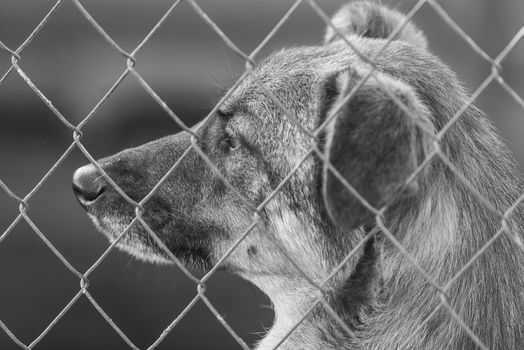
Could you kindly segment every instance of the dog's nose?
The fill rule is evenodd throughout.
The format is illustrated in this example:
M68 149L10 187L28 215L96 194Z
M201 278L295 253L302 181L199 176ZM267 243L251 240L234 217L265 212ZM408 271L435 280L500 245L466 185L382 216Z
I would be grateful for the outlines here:
M74 173L72 182L73 190L78 200L83 207L93 202L102 195L106 187L102 177L92 164L88 164L77 169Z

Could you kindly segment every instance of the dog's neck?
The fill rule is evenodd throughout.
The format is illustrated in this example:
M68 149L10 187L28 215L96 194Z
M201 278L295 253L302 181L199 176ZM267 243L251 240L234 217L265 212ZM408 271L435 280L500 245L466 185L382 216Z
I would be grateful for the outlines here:
M279 345L278 349L313 349L326 348L318 344L318 331L308 317L301 322L302 319L308 310L308 306L312 303L315 298L314 295L319 295L314 287L304 285L302 288L279 293L277 297L271 297L275 314L274 324L265 336L263 340L258 344L257 350L266 350L273 349Z
M275 317L274 324L264 338L258 345L257 350L267 350L276 348L281 349L302 349L306 350L327 349L334 349L333 343L329 340L339 338L343 336L338 328L335 321L331 318L321 303L310 309L321 294L313 287L305 287L305 290L299 291L295 290L286 295L281 292L280 299L274 301L274 305ZM301 296L307 295L309 298L298 298L297 294Z
M303 279L289 280L284 281L280 278L267 278L263 281L255 281L256 284L262 284L264 292L269 296L274 306L275 316L274 325L259 344L257 350L274 349L277 345L279 349L334 349L339 348L341 344L347 344L348 348L352 347L355 339L351 339L347 331L352 329L360 322L359 316L364 310L375 299L380 278L378 271L378 255L375 245L374 236L367 241L359 253L355 264L351 270L342 271L340 275L333 278L333 283L325 286L322 300L320 290Z

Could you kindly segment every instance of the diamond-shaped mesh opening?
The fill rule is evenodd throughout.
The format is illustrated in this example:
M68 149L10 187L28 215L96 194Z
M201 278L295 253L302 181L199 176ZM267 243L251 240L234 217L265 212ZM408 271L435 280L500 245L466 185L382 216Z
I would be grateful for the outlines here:
M69 139L70 135L69 130L35 94L19 76L13 74L6 78L4 82L0 87L0 112L3 116L3 121L5 128L0 129L0 162L11 165L0 168L0 178L14 191L20 195L28 193L40 180L60 157L60 152L65 151L71 143ZM26 102L22 105L17 99L13 99L14 95ZM38 152L38 157L33 156Z
M0 325L10 342L8 346L32 347L47 340L58 342L58 330L74 322L75 308L88 308L100 317L120 346L132 348L161 348L172 342L180 347L209 347L217 333L225 334L228 341L219 347L248 349L252 343L240 321L229 318L225 309L234 307L213 294L219 283L229 283L227 278L217 272L249 237L256 234L264 236L301 282L305 281L311 300L278 335L273 346L278 346L294 336L294 331L318 317L328 320L341 336L352 339L358 347L364 345L330 299L329 284L378 234L398 257L403 268L413 272L414 286L428 295L424 318L400 340L400 348L409 347L413 338L432 327L436 319L445 318L463 332L471 343L482 349L487 349L485 335L475 333L474 325L463 319L465 314L454 290L468 275L489 263L489 254L499 254L509 243L521 249L524 245L514 217L524 201L524 194L517 195L501 204L469 177L459 159L446 146L446 138L451 137L480 98L496 83L522 114L521 89L513 88L513 78L504 81L504 63L524 35L524 28L513 30L502 48L485 50L453 17L446 8L435 0L412 1L407 12L407 20L422 11L440 19L474 52L475 58L487 68L485 78L476 82L470 98L461 105L453 105L449 120L433 135L377 74L375 61L392 42L390 37L374 58L363 55L331 22L327 13L334 10L311 0L280 2L269 8L265 26L258 26L252 38L246 39L229 20L230 13L214 2L177 1L148 6L148 11L138 26L132 26L138 17L132 19L133 5L122 4L107 12L101 5L74 0L69 2L58 1L50 5L47 14L29 36L17 41L11 38L2 42L0 49L5 57L0 92L15 79L22 79L33 100L37 99L61 130L71 133L71 139L63 144L52 143L58 150L44 172L35 179L0 175L0 188L8 208L0 239L0 250L31 250L30 243L22 244L27 233L44 245L44 249L79 286L66 296L48 323L36 333L26 334L11 317L17 312L9 309L6 317L2 316ZM418 179L427 168L436 164L454 180L470 207L496 223L497 228L477 241L446 274L441 275L419 257L409 242L396 235L397 228L388 227L388 205L375 207L345 179L319 148L318 141L324 135L325 129L367 81L374 81L400 109L412 119L420 132L431 140L433 147L406 181L406 186ZM212 121L218 108L244 79L250 79L282 113L287 123L302 137L311 141L311 148L301 155L283 181L275 185L270 195L252 205L221 171L219 167L199 145L199 130ZM280 100L267 84L253 75L253 67L281 32L306 10L315 17L315 22L333 28L369 71L316 128L303 125L284 100ZM241 228L242 233L215 265L202 274L187 269L159 238L147 219L147 205L166 180L189 155L196 153L224 188L237 195L236 200L244 202L253 216L251 224ZM264 211L278 200L279 194L314 158L319 160L374 217L374 224L328 275L320 279L307 269L304 261L298 261L280 239L264 225ZM61 235L50 233L52 224L40 218L55 210L67 215L63 204L42 211L45 195L56 201L52 193L66 177L61 170L73 159L86 159L95 166L109 184L135 211L135 218L111 245L98 253L85 269L79 270L76 265L86 265L85 258L72 264L69 259L72 244L53 244ZM132 198L98 163L97 137L101 139L129 136L125 129L118 137L113 130L101 130L108 124L118 125L125 111L119 107L118 100L136 99L134 106L142 104L144 92L151 107L144 110L164 116L171 128L187 130L191 135L191 145L143 199ZM96 290L102 286L121 285L119 268L97 278L112 261L117 244L136 226L141 226L175 265L173 289L190 291L180 305L170 307L171 292L157 300L154 293L133 293L134 297L154 300L134 309L133 303L117 302L134 288L130 286L109 293ZM175 33L175 37L199 37L194 33L201 31L215 36L198 43L188 39L185 44L202 56L212 51L201 47L207 43L213 46L213 56L195 59L194 65L202 64L212 80L216 80L212 72L221 69L214 62L219 49L225 58L232 56L243 65L240 76L216 105L195 116L207 116L197 128L189 129L195 118L185 117L177 94L170 95L171 87L185 85L171 81L179 72L182 81L191 81L195 86L205 84L182 71L168 74L169 64L165 57L184 60L184 55L175 50L162 48L162 36L169 38L169 31L178 31L176 26L196 30L190 34ZM45 86L52 83L49 74L40 74L46 56L33 53L44 47L45 34L56 33L79 25L63 19L69 13L79 21L99 45L104 42L103 49L93 51L57 46L45 53L58 56L55 63L80 62L79 68L58 70L70 84L80 84L77 79L68 79L67 75L102 67L107 76L99 80L100 73L84 75L80 81L100 84L88 93L82 106L74 109L74 103L83 97L81 88L61 93ZM23 277L50 292L67 289L58 277L56 281L33 271L25 271ZM164 306L163 320L138 336L141 325L125 321L125 310L130 308L129 319L150 319L156 316L141 314ZM243 30L261 12L256 4L249 15L238 17ZM24 137L19 140L24 146L35 140L21 127ZM14 157L5 156L4 164L25 159L18 154ZM503 297L498 286L488 286L495 297ZM69 221L66 226L68 238L77 233ZM115 25L115 17L125 17L122 28ZM486 145L479 145L481 151L495 158ZM34 173L33 166L25 166L20 173ZM21 257L8 254L4 256L11 263ZM11 247L11 241L19 240L24 248ZM186 338L180 338L185 326L191 332ZM24 260L41 262L37 254ZM152 289L166 288L149 284ZM55 135L43 135L44 141ZM164 60L156 67L155 59ZM393 33L402 29L404 21ZM13 294L0 299L12 299Z
M2 303L0 310L2 320L11 326L12 330L24 341L31 341L43 331L43 325L50 323L64 306L68 299L72 298L77 291L78 285L76 278L57 258L23 219L11 231L0 246L0 272L2 288L0 292L0 298L10 302ZM50 287L51 281L60 279L61 289ZM35 313L36 308L39 312Z
M127 77L104 104L100 107L96 114L83 130L84 134L82 142L95 158L99 158L108 154L115 153L119 150L157 138L178 132L180 128L142 87L139 83L130 77ZM173 108L173 113L182 117L190 108ZM171 95L165 103L178 107L175 97L186 98L176 94L174 99ZM195 122L184 118L186 123L191 125ZM87 162L83 155L81 163ZM108 140L103 143L99 140Z
M23 57L20 61L20 66L32 81L53 104L71 123L76 124L86 115L118 78L125 68L120 56L90 24L69 0L61 3L33 40L24 48ZM63 30L66 25L71 30Z
M41 341L37 346L45 349L58 348L67 348L90 349L110 347L112 349L129 349L128 345L111 327L104 319L93 307L91 303L85 298L79 298ZM64 334L74 334L74 337L64 337ZM141 339L139 334L137 340ZM93 338L93 334L98 335Z

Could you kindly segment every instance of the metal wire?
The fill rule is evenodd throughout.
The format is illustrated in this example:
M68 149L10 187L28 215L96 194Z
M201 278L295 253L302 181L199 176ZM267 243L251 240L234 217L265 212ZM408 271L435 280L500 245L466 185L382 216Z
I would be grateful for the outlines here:
M300 319L279 341L275 348L282 344L316 307L322 306L348 336L353 336L352 331L325 299L324 285L336 275L378 229L415 268L440 296L440 302L411 335L399 348L407 347L411 339L439 310L444 309L480 349L488 349L448 302L447 292L456 280L504 234L508 235L515 243L524 248L521 239L510 231L507 223L510 216L518 205L524 201L524 193L508 208L497 208L482 196L441 150L440 141L449 129L472 104L482 91L495 81L524 109L524 100L501 76L502 61L524 36L524 27L519 30L497 57L492 58L460 27L436 0L419 0L406 15L406 19L393 32L377 55L381 54L412 17L426 4L448 25L484 60L492 66L491 72L453 117L433 138L435 148L409 178L406 183L411 182L433 158L439 158L486 208L497 215L501 221L501 227L444 286L438 285L416 262L383 223L383 214L386 208L375 208L344 179L317 148L317 137L336 115L338 110L332 111L323 124L315 130L307 130L298 120L264 85L253 73L256 57L284 23L288 21L298 8L306 3L369 67L369 73L344 97L344 102L348 101L371 76L408 115L413 114L380 80L375 71L374 57L367 57L359 51L337 29L315 0L296 0L279 21L250 54L245 53L233 42L194 0L185 0L200 18L214 31L225 46L245 61L245 71L199 126L201 128L213 118L216 111L247 77L251 78L282 111L286 118L311 140L311 147L306 154L265 200L256 207L250 207L254 217L253 221L211 269L200 279L194 276L169 250L147 224L142 216L144 205L190 152L195 151L217 175L228 189L246 203L245 198L228 182L215 165L198 146L198 130L188 128L135 69L136 55L146 43L150 40L183 0L176 0L139 43L133 51L127 52L111 37L82 4L80 0L71 0L80 13L123 59L123 71L111 87L78 125L71 124L68 120L33 82L21 65L23 50L32 41L64 1L60 0L53 5L45 16L18 48L12 49L0 41L0 49L11 57L11 66L1 75L0 84L11 74L17 73L65 127L72 131L72 142L50 169L25 196L16 194L0 178L0 187L19 207L19 214L0 236L0 244L18 223L25 220L35 233L71 273L79 279L80 288L76 294L32 342L27 345L20 341L4 322L0 321L0 327L17 346L24 349L33 349L80 298L85 297L131 349L139 349L118 326L95 300L88 290L90 283L88 278L127 233L132 225L140 224L196 287L195 296L180 314L173 320L147 349L151 350L160 344L171 331L200 299L222 326L244 350L250 348L220 314L206 296L206 282L255 228L266 234L280 252L308 283L318 291L318 298L314 300ZM260 222L260 213L313 154L317 155L333 174L362 204L375 215L376 229L367 234L321 283L315 283L271 233L264 229ZM82 143L83 129L101 107L127 77L134 78L162 109L184 130L192 135L191 145L139 204L130 198L101 167ZM74 268L31 219L28 214L31 198L72 152L75 147L79 149L123 199L135 208L135 218L98 259L83 274Z

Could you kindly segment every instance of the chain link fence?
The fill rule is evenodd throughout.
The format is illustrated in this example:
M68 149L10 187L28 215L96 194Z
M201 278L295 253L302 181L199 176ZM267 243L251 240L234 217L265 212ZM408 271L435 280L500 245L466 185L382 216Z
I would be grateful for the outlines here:
M479 58L491 65L491 72L472 94L467 102L437 134L432 136L435 148L411 176L408 182L413 180L432 159L440 159L486 207L500 218L500 228L492 238L479 250L470 259L451 280L444 285L437 284L409 255L403 246L383 223L383 213L386 208L373 208L347 181L342 182L375 215L376 229L360 242L322 283L315 283L308 277L308 271L301 271L298 265L272 235L262 228L259 214L307 159L315 155L325 162L324 156L315 145L323 129L336 115L336 111L332 112L325 122L316 130L307 130L258 80L257 83L283 112L290 122L311 138L312 146L306 155L265 200L252 210L253 222L220 260L201 278L197 278L169 251L143 218L143 206L177 167L190 151L196 151L227 187L241 199L242 195L220 173L215 165L197 145L197 133L188 127L155 91L135 68L137 54L176 10L182 0L175 1L136 47L132 51L125 50L111 37L84 6L80 0L71 0L75 7L90 24L111 46L122 58L125 68L116 81L80 123L74 125L36 85L20 64L24 51L65 1L59 0L49 10L45 16L19 47L9 47L0 40L0 48L11 57L10 67L1 75L0 86L9 75L18 74L71 133L72 141L56 162L32 189L26 194L16 193L0 178L0 188L18 205L19 214L1 234L0 243L12 232L14 227L24 220L49 249L78 280L81 285L77 293L35 339L28 343L22 342L6 323L0 320L0 326L13 343L24 349L31 349L41 342L57 323L82 298L88 300L92 305L131 349L140 349L133 342L132 338L125 334L94 298L90 291L90 277L134 223L139 222L156 242L195 286L195 296L184 309L146 349L155 349L194 306L197 302L202 301L234 340L245 350L251 348L236 332L220 314L206 294L206 283L223 263L252 230L259 228L265 232L289 262L318 292L318 298L302 316L301 323L312 310L321 305L351 337L352 331L325 299L324 284L330 280L378 229L394 245L428 282L440 296L440 303L419 327L419 331L440 309L445 309L481 349L488 349L479 338L458 315L448 301L448 289L502 235L507 235L519 246L524 249L520 236L508 228L508 218L524 200L524 193L509 207L501 211L483 197L440 149L439 143L450 127L491 83L499 84L510 97L524 110L524 100L503 78L501 74L504 59L524 36L524 27L518 31L497 56L493 57L487 53L455 22L450 14L435 0L418 0L407 14L407 20L411 19L421 8L426 7L433 11L475 51ZM128 76L134 78L176 124L192 135L192 145L149 193L139 203L131 199L97 163L82 141L85 127ZM76 149L80 150L122 197L135 208L135 217L129 225L87 271L80 271L67 260L32 220L28 213L32 198L70 155ZM235 44L195 0L184 0L204 22L212 29L230 51L245 61L245 69L229 91L208 114L202 125L208 122L213 117L220 106L247 76L256 79L252 72L260 52L300 7L309 7L330 27L343 38L331 22L329 17L315 0L296 0L274 27L252 52L246 53ZM370 71L344 99L348 102L357 90L372 76L377 79L373 57L365 57L348 40L342 39L369 65ZM407 23L402 23L384 44L383 50L389 45L392 39ZM277 347L300 325L299 321L280 341ZM331 171L340 178L338 171L329 165ZM401 348L406 347L411 340L407 338ZM390 94L403 109L403 103Z

